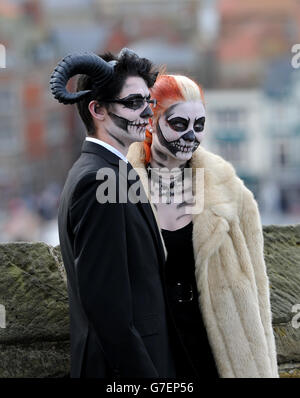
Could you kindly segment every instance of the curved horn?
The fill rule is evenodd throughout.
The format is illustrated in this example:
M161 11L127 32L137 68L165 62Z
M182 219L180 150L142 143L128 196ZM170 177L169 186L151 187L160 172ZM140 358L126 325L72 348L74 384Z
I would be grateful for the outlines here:
M75 75L80 74L84 74L90 76L93 80L93 85L97 87L101 87L109 80L110 80L113 74L113 66L94 53L85 52L87 53L80 53L70 54L63 58L58 64L51 75L50 84L51 92L58 101L64 104L72 104L79 101L93 90L87 90L74 93L67 92L66 85L69 79Z

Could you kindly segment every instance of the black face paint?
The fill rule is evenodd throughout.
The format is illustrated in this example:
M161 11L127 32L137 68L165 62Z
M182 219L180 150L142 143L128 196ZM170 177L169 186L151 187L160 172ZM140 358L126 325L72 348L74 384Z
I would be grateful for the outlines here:
M194 143L194 148L193 146L192 152L193 152L197 149L200 144L200 143L197 139Z
M111 112L108 112L109 115L116 126L123 130L127 132L128 125L130 121Z
M179 148L179 146L183 146L180 143L180 139L168 142L163 135L158 122L157 123L157 135L158 139L161 144L162 145L169 150L172 154L176 156L176 153L181 151Z
M162 152L156 148L155 147L155 151L158 156L159 157L163 160L164 160L166 161L168 157L167 156L167 155Z
M187 129L190 122L190 119L186 119L181 117L177 117L170 119L171 120L166 119L167 122L172 129L177 132L182 132L186 130ZM195 120L193 127L196 133L200 132L204 130L205 118L206 117L202 117L200 118Z
M205 117L202 117L198 119L194 122L194 129L196 133L200 132L204 130L205 121Z
M107 102L116 103L117 103L121 104L127 108L134 110L138 110L140 108L144 106L145 102L154 104L155 107L156 103L156 99L151 99L150 93L147 97L144 97L140 94L131 94L126 97L121 99L107 100Z
M173 145L171 143L179 141L180 140L177 140L169 142L165 139L163 135L158 122L157 123L157 134L160 144L168 149L172 154L176 155L176 154L178 151L178 149ZM163 160L167 160L167 156L164 154L166 158Z
M176 156L176 153L180 151L179 146L183 146L180 143L180 139L168 142L164 137L161 130L158 121L157 123L157 135L160 143L165 147L173 154ZM198 147L200 143L196 138L195 134L192 130L187 133L183 136L180 138L184 138L188 133L188 140L185 141L191 141L190 142L194 141L194 145L192 149L193 153ZM191 137L193 133L193 135L194 139L192 141Z
M119 103L123 104L126 107L130 109L136 110L143 106L144 102L144 97L143 97L140 95L135 94L131 94L121 100L119 100Z
M158 161L156 161L157 165L162 168L166 167L166 165Z
M173 109L177 107L178 105L179 104L175 104L171 105L166 111L165 114L165 118L167 119L171 116L172 116Z
M177 132L183 132L187 129L190 121L191 120L180 117L176 117L171 119L170 120L166 119L167 122L172 129Z
M183 208L181 207L193 206L194 204L194 202L193 201L189 203L190 202L184 201L180 203L175 207L178 209Z
M181 137L183 139L186 141L190 141L191 142L195 141L195 135L193 130L190 130Z
M128 125L132 123L133 122L129 120L120 116L119 116L112 112L108 112L108 113L112 120L115 125L119 128L127 132L128 134ZM147 119L152 116L153 116L153 113L149 105L148 105L139 116L139 117L143 119Z

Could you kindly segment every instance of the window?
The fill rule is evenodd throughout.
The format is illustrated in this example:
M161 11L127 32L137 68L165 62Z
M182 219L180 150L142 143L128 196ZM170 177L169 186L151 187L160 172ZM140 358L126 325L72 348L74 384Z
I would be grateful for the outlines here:
M287 138L282 137L274 140L273 161L275 166L280 168L291 167L300 167L300 137L298 136L287 137Z
M219 141L217 145L218 145L218 153L225 159L231 162L241 162L243 158L242 155L242 142L240 141L231 142L223 141Z
M8 88L0 88L0 113L1 115L8 114L13 114L11 113L15 110L14 108L16 105L16 99L14 91Z
M64 119L62 113L58 111L52 111L48 113L47 118L47 122L46 127L47 131L46 135L47 139L47 143L51 146L60 144L64 141L65 137L65 133L66 127L64 124Z
M16 135L15 126L13 120L14 119L10 116L5 115L1 115L0 120L0 139L1 145L0 147L2 151L6 150L9 148L13 148L16 143Z
M242 127L245 123L246 117L246 113L245 109L239 108L224 108L222 109L218 109L214 111L214 117L216 124L225 128L236 127Z
M290 138L290 147L289 145L290 159L291 165L295 167L299 167L299 176L300 174L300 136L294 136Z

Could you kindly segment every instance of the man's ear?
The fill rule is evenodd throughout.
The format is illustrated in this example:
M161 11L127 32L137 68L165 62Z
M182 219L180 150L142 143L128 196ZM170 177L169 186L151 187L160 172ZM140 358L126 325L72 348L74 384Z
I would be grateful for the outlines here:
M90 112L93 117L100 121L103 121L105 118L107 114L105 107L99 105L97 101L95 100L94 100L90 102L88 106Z

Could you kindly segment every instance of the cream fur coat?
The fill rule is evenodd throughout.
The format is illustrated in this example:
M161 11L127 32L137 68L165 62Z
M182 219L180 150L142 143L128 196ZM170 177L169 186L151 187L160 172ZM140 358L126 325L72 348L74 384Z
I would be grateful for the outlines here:
M232 165L221 157L199 146L192 156L191 168L204 168L204 207L202 213L193 215L193 243L195 259L195 274L199 296L198 302L219 373L221 378L278 378L278 373L275 342L272 325L268 278L263 253L263 232L257 205L252 193L245 186L243 182L236 174ZM144 152L142 143L135 143L130 146L127 158L138 173L149 198L147 173L144 164ZM157 216L153 205L153 213ZM201 194L196 192L196 197Z

